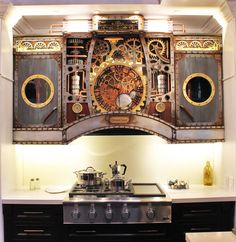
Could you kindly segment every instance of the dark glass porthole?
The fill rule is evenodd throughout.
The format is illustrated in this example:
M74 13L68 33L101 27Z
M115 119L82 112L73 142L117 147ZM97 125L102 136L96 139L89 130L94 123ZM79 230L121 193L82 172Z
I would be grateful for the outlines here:
M30 106L34 108L41 108L45 106L53 99L54 93L54 87L52 81L47 77L43 75L39 74L35 74L30 76L23 82L21 90L21 94L24 101Z
M193 105L196 106L202 106L206 105L210 102L211 102L215 94L215 89L214 82L208 75L201 73L195 73L190 75L185 79L185 80L183 84L183 94L187 101Z

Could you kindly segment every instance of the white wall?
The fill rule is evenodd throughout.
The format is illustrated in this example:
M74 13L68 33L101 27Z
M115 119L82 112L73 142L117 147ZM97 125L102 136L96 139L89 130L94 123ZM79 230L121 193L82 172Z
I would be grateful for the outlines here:
M120 163L124 163L128 166L127 171L126 178L131 178L136 182L158 182L166 184L169 179L182 179L187 181L191 184L202 184L202 171L206 160L210 160L214 166L215 174L215 183L219 185L219 176L221 160L222 143L209 144L168 144L162 139L156 136L88 136L79 138L71 144L67 145L16 145L17 169L17 180L18 188L28 187L29 179L39 177L43 186L55 184L67 184L71 185L75 182L76 178L72 171L80 170L92 165L95 169L107 172L109 178L112 174L108 165L116 160Z
M236 67L236 28L236 5L233 1L230 4L232 15L230 19L229 17L228 23L224 31L224 37L223 41L224 45L223 52L223 68L224 72L223 74L224 86L224 90L225 128L225 134L226 142L223 143L222 166L221 176L220 180L227 185L232 187L235 192L236 190L236 127L235 123L236 113L236 77L235 73ZM235 215L235 225L236 223L236 213Z
M11 9L7 9L9 10L0 20L0 61L0 115L1 119L0 126L0 172L1 176L0 189L0 205L1 205L1 196L5 189L14 189L16 180L14 178L16 173L15 152L15 148L12 144L12 122L13 104L12 106L13 98L13 89L12 72L12 68L13 63L12 50L12 27L9 23L8 18L8 13L10 14ZM2 205L0 207L0 241L2 242L3 238Z

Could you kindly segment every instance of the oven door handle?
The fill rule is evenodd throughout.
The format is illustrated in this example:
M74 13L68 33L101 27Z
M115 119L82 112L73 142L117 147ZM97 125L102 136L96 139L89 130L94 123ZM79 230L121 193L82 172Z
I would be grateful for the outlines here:
M145 235L151 234L149 235L154 234L160 236L165 236L166 234L166 233L157 229L148 229L146 230L139 230L137 231L139 235L140 234L147 234Z
M161 232L157 229L149 229L145 230L138 230L138 233L157 233Z
M96 234L97 233L96 230L76 230L75 233L78 234Z

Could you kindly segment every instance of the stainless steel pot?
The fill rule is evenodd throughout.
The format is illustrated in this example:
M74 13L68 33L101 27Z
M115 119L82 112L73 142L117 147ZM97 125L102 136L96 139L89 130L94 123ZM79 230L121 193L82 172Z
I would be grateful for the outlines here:
M96 185L100 185L102 183L102 179L105 174L105 173L98 171L97 171L91 166L89 167L88 167L84 170L75 171L74 173L76 174L79 185L80 184L88 186Z

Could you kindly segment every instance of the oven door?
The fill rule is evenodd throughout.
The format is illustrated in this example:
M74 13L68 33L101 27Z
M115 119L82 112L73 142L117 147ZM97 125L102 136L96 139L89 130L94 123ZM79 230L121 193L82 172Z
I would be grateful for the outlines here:
M171 231L171 224L111 224L77 225L73 225L64 225L65 229L65 236L64 241L67 242L77 241L82 242L96 242L100 241L107 242L129 242L133 241L138 242L170 242Z

